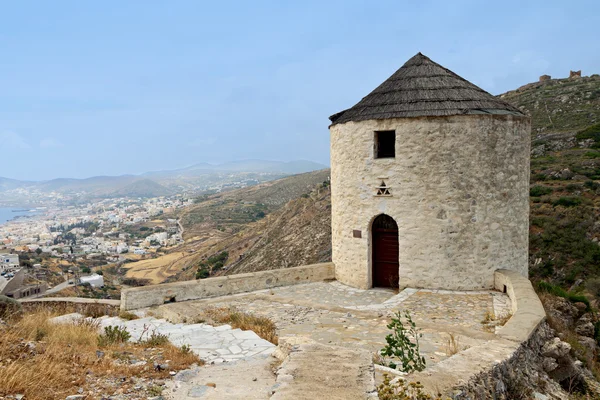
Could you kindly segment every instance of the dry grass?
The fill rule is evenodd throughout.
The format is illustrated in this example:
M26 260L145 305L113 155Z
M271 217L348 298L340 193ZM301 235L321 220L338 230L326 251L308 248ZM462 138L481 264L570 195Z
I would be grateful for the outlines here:
M456 336L452 333L448 333L448 337L446 341L445 346L446 355L450 357L460 352L461 351L460 342L460 338L457 334Z
M119 318L126 320L134 320L139 318L136 314L126 311L121 311L119 314Z
M200 360L192 353L183 351L170 344L165 344L151 352L142 345L127 343L104 347L98 347L98 332L96 324L83 322L74 324L53 324L49 322L50 312L39 312L26 315L20 320L5 327L0 334L0 397L15 394L24 394L26 399L35 400L58 399L76 393L80 387L87 391L90 383L90 376L100 380L117 376L127 378L132 377L165 378L169 375L169 371L155 371L152 362L142 366L135 366L123 362L123 354L138 360L145 360L160 353L165 360L169 360L170 370L178 370L187 368L194 363L201 364ZM95 351L102 351L105 355L99 358ZM114 391L117 389L109 387L105 390Z
M220 307L222 308L208 308L204 310L203 315L208 324L228 324L232 326L232 328L238 328L244 330L252 330L260 337L276 345L278 344L278 338L275 324L269 319L265 317L257 316L239 311L234 308Z
M499 317L495 315L493 311L487 311L484 316L484 319L480 322L483 326L484 331L492 333L496 332L496 327L504 326L512 316L510 312Z
M62 315L70 313L79 313L85 316L97 318L104 315L115 316L119 314L119 306L97 303L79 303L56 301L48 302L27 302L21 303L25 312L29 314L47 314L53 316Z

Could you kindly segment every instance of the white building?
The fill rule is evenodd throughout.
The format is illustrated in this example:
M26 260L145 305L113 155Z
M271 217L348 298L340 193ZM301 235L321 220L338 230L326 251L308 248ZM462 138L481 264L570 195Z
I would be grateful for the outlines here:
M81 284L88 283L93 287L96 288L103 287L104 283L103 276L98 274L94 274L87 276L83 276L79 279Z
M9 268L17 267L20 265L19 262L19 257L17 254L13 254L3 253L5 254L0 254L0 270L3 270Z

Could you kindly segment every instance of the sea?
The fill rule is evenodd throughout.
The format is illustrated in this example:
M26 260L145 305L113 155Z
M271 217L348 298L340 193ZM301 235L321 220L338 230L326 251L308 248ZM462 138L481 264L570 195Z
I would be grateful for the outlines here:
M11 220L18 216L27 215L35 215L38 213L29 211L30 209L25 207L23 208L18 207L4 208L0 207L0 225Z

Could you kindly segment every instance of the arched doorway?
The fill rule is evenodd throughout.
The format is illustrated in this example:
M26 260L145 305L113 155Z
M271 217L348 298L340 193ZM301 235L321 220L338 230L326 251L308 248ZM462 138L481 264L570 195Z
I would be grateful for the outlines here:
M394 219L387 215L383 214L375 218L372 224L372 275L373 287L398 287L399 273L399 256L398 227Z

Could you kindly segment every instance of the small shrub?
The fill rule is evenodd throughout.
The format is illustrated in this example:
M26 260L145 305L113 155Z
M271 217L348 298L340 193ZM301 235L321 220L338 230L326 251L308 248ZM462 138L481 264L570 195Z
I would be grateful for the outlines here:
M599 158L600 156L600 152L595 151L585 152L585 156L589 158Z
M169 342L169 338L168 335L159 333L154 330L148 338L142 342L144 344L151 347L155 347L163 345Z
M393 384L388 374L384 374L382 383L377 387L378 397L381 400L442 400L442 395L439 393L435 398L423 391L423 385L419 382L408 382L403 379L399 379Z
M592 180L588 180L584 182L584 187L585 187L591 190L597 190L599 187L600 189L600 184L597 183Z
M553 189L549 187L537 185L530 188L530 196L533 197L539 197L552 193Z
M46 329L42 327L37 327L35 332L34 339L36 341L40 341L44 339L47 335L48 333L47 329Z
M128 341L131 336L128 331L124 327L114 326L108 326L104 328L104 333L98 336L98 347L104 347L113 344L123 343Z
M223 262L219 261L218 262L214 264L213 269L213 271L218 271L222 269L224 265Z
M551 203L555 206L572 207L580 205L582 203L582 199L577 197L561 197Z
M119 313L119 317L122 319L127 320L133 320L138 319L138 316L135 314L127 311L123 311Z
M588 311L592 308L589 300L586 296L574 294L566 291L560 287L544 281L540 281L537 286L540 291L549 293L554 295L560 297L564 298L574 303L579 302L584 303L586 306Z
M151 385L147 390L149 395L153 397L161 396L163 391L163 389L161 386L155 385Z
M192 352L190 345L186 344L183 344L180 348L181 353L184 354L188 354Z
M122 280L122 284L125 285L134 287L138 287L145 286L151 283L149 279L145 279L135 278L129 277L131 278L126 278Z
M209 277L210 276L210 272L206 269L199 269L196 274L195 278L198 279L204 279Z
M589 126L589 127L581 131L576 134L576 137L578 140L593 139L596 144L600 142L600 123L597 123L597 124ZM591 146L594 147L596 146Z
M578 191L582 189L582 186L581 186L577 184L568 184L567 186L566 184L565 190L571 193Z
M404 317L407 322L408 327L405 327L402 321L402 313L398 311L387 326L393 332L385 337L387 344L380 352L383 357L394 357L389 361L388 366L393 369L398 369L403 372L409 373L413 371L421 371L425 369L426 365L424 357L420 355L419 339L422 335L411 317L409 312L405 310ZM399 361L402 365L398 365L394 360Z

